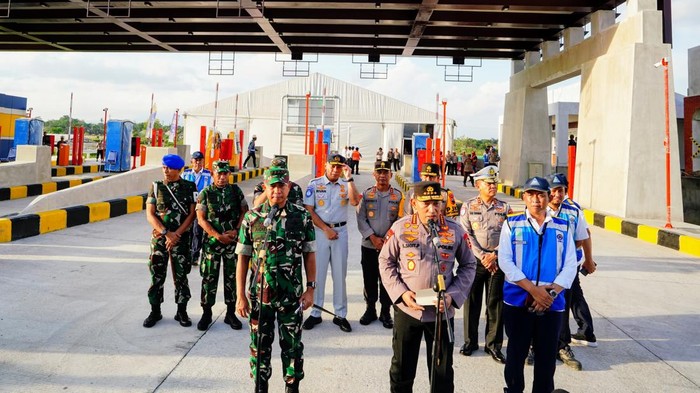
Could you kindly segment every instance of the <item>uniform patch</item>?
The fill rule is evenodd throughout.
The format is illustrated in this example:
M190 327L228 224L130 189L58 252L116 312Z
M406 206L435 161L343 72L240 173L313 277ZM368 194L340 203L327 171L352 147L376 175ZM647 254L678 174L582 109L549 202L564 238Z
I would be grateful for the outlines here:
M309 187L310 188L307 188L305 195L307 197L311 197L313 194L313 188Z
M462 216L466 214L467 210L467 208L465 204L463 204L460 210L460 216Z
M417 237L409 235L403 234L402 233L401 238L402 240L407 242L410 243L415 242L413 241L417 240Z
M450 254L448 253L443 253L445 252L441 253L440 254L441 258L446 259L450 257Z
M406 254L407 257L412 258L416 256L416 254L412 252L410 252Z
M472 225L472 229L475 230L475 231L479 229L479 227L480 227L478 222L473 222Z
M341 206L345 206L347 205L347 201L346 199L342 199L340 202Z
M369 218L373 218L375 216L375 212L373 211L368 211L367 214Z
M322 200L320 200L317 202L319 206L322 206L320 207L324 206L325 203L324 200L320 199Z
M390 228L385 236L385 241L387 241L394 235L394 231L391 229Z
M447 264L442 263L444 264L440 264L440 271L444 273L447 270L446 265Z
M409 260L407 263L407 269L410 271L414 271L416 266L415 261L413 260Z
M563 241L563 235L564 234L558 233L556 237L558 241L561 241L559 242Z

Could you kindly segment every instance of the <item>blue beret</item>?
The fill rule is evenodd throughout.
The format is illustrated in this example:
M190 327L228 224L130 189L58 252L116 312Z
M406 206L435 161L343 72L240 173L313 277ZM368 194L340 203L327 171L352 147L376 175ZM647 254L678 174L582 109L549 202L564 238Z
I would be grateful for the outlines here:
M185 162L180 156L173 154L168 154L162 157L162 164L167 167L172 169L176 169L178 170L183 168L185 164Z

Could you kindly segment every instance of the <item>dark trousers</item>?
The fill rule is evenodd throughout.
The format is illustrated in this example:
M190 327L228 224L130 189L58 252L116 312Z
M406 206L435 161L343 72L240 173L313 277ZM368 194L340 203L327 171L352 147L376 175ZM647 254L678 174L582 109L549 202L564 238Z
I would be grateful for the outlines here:
M392 343L393 354L390 372L390 384L392 393L408 393L413 392L413 384L415 377L422 338L426 345L428 371L429 375L432 364L432 349L435 332L435 322L422 322L412 317L395 307L394 312L395 318ZM436 391L450 393L454 391L454 373L452 365L454 344L448 342L446 321L442 320L442 328L440 365L435 368L435 381ZM449 323L454 327L454 320L450 318ZM418 391L428 391L428 388L422 388Z
M191 245L192 260L193 264L199 263L200 258L200 254L202 247L203 229L198 223L196 219L193 221L192 235L193 233Z
M104 160L104 149L99 149L97 150L96 151L96 159L97 161L102 160Z
M470 183L471 181L472 187L475 187L473 177L469 176L472 172L470 171L466 171L464 172L463 185L466 186L466 183L469 179Z
M252 158L253 162L253 167L256 168L257 168L256 159L256 153L254 152L249 152L247 157L243 164L244 169L245 168L249 159Z
M565 290L566 308L564 313L562 313L562 326L560 331L558 349L566 348L571 342L571 332L569 322L570 313L573 311L575 319L579 327L578 332L583 334L588 338L593 337L592 319L588 305L583 296L578 273L577 273L570 289Z
M388 310L392 303L381 281L379 273L378 258L379 252L378 250L365 247L361 247L361 262L363 275L364 291L364 298L368 307L374 308L377 300L380 300L382 310Z
M478 348L478 326L481 313L484 289L486 293L486 316L485 347L494 350L501 350L503 341L503 321L502 317L504 274L500 269L492 275L477 259L477 267L475 277L468 300L463 306L464 320L465 343L469 347L474 349Z
M400 170L400 166L399 159L395 158L393 161L393 170L396 171Z
M557 343L562 320L561 313L548 311L540 315L528 311L526 307L516 307L504 304L503 315L504 325L508 340L506 363L504 373L505 380L509 393L521 393L525 390L524 367L531 341L535 355L533 393L550 393L554 388L554 375L556 368Z

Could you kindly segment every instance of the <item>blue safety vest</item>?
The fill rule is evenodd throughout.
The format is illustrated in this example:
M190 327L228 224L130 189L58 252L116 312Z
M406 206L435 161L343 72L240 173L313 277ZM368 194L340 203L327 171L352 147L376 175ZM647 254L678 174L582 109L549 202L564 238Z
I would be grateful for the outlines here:
M208 169L203 169L200 173L198 181L195 181L195 175L194 171L190 168L188 168L182 173L181 177L184 179L195 183L198 192L200 192L205 188L212 184L212 178L211 173Z
M523 272L527 279L539 286L553 283L557 276L563 268L565 256L567 251L568 222L562 218L552 217L552 221L545 223L541 235L535 230L524 213L509 216L506 221L511 231L511 247L515 265ZM516 284L505 281L504 286L504 302L509 305L521 307L525 306L529 293ZM562 312L565 308L564 290L556 298L549 310Z
M570 222L570 227L575 233L575 228L577 227L580 217L581 211L572 205L568 204L562 203L557 217L564 219ZM581 261L583 257L583 253L582 248L576 248L576 254L577 262Z

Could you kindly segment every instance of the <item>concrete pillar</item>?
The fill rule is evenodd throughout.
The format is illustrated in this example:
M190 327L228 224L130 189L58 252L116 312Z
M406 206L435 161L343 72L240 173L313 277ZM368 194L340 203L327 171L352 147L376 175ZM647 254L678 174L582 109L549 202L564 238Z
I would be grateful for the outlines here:
M615 10L599 10L591 15L591 34L592 36L597 34L609 27L615 24Z
M525 68L528 68L533 66L539 63L541 58L541 55L539 51L529 51L525 53Z
M524 70L525 68L525 64L524 60L513 60L511 63L511 75L519 72Z
M584 29L581 27L571 27L564 30L563 32L564 46L564 50L568 49L584 40Z
M503 125L503 136L500 142L501 148L500 154L503 159L499 165L500 176L507 185L518 186L523 184L530 174L528 170L530 165L541 168L544 175L551 173L551 127L549 123L546 88L536 88L526 87L511 91L506 94Z
M629 46L626 50L614 51L584 64L582 68L576 171L575 199L580 203L595 210L627 218L664 219L666 214L664 185L665 179L664 131L665 127L663 70L652 65L665 56L670 58L670 45L646 44L637 43ZM670 132L672 213L672 220L683 221L683 216L678 149L674 98L671 94L670 108L671 128ZM673 94L673 80L671 72L669 83Z
M558 40L556 41L545 41L540 45L542 53L542 59L545 60L560 54L560 44Z
M687 95L690 97L700 95L700 46L697 46L688 50L688 88Z
M657 0L627 0L627 9L628 15L633 15L638 12L646 10L657 10Z
M554 151L557 157L557 165L560 167L564 167L568 166L568 141L570 132L569 131L569 115L578 115L579 109L578 103L572 102L558 102L549 104L549 116L555 116L554 122L555 128L555 142L556 148Z

